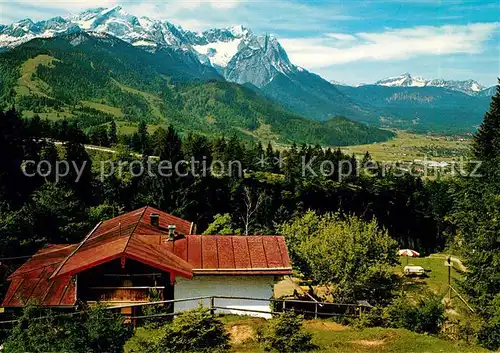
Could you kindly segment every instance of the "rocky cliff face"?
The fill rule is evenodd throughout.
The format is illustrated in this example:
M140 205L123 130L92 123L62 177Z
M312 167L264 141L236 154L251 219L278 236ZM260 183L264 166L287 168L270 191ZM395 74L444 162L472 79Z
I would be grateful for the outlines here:
M275 37L267 35L259 37L252 37L242 43L238 51L229 62L224 71L224 75L227 80L241 84L246 83L251 83L258 87L263 87L274 79L279 74L286 74L296 72L298 68L291 63L285 51L281 46Z

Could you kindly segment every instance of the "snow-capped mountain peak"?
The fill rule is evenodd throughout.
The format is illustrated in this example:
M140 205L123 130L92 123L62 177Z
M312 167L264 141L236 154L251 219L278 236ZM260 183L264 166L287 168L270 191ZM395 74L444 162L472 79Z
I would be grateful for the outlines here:
M473 94L481 91L486 88L477 82L471 79L462 81L456 80L433 79L428 82L428 86L431 86L447 88L453 90L461 91L468 94Z
M242 37L246 36L250 32L248 28L247 28L242 25L237 25L228 28L234 36L238 37Z
M376 82L375 85L393 87L440 87L473 95L485 89L485 87L473 80L467 80L463 81L455 80L433 79L426 79L422 77L412 77L410 73L406 73L399 76L386 78Z
M343 86L350 86L350 85L342 81L334 80L330 80L330 83L334 85Z
M220 29L214 28L199 32L189 31L165 21L161 21L146 17L137 17L126 12L122 6L118 5L110 8L93 8L64 18L58 17L46 21L34 22L27 19L5 27L0 27L0 48L6 48L14 47L38 37L48 38L64 34L83 32L111 35L145 50L153 52L167 48L184 52L192 59L213 67L228 80L239 83L251 83L259 87L266 85L278 74L286 74L298 71L297 67L291 63L285 51L275 37L268 35L257 36L249 29L241 25L237 25Z
M376 82L375 85L387 86L392 87L405 87L412 86L413 84L411 75L409 73L405 73L403 74L398 76L385 78Z
M201 61L212 65L217 68L226 68L231 59L236 55L240 48L240 44L245 44L243 43L254 34L248 29L240 25L241 26L234 26L221 29L210 29L203 32L196 32L185 31L184 34L188 39L193 48L199 55Z

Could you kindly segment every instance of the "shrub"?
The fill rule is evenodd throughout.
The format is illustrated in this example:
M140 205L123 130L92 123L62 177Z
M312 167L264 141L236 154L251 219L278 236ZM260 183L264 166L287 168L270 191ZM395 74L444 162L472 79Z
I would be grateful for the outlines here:
M388 326L398 328L403 328L420 333L425 333L423 332L438 334L444 321L444 306L438 296L431 296L422 300L416 305L410 302L407 297L399 297L389 306L385 310L385 316Z
M432 296L425 299L420 302L417 307L417 317L415 331L421 333L425 332L430 333L437 334L440 330L445 318L444 313L444 306L441 301L441 298L437 296Z
M454 341L464 341L468 344L477 344L477 336L476 338L477 331L475 327L473 326L473 322L467 318L463 320L455 319L447 319L446 322L441 331L440 336L441 337L447 340Z
M304 332L302 323L303 317L301 316L297 316L292 310L281 314L275 318L270 320L265 327L259 330L258 335L258 339L265 351L276 351L282 353L306 352L315 348L311 341L313 336L308 332Z
M170 311L171 305L157 304L159 305L151 305L143 307L142 312L143 316L154 316L153 317L144 319L144 325L154 328L158 328L162 326L171 319L167 316L155 316L153 315L157 315L166 314ZM157 302L163 300L159 290L155 289L151 289L149 293L149 298L148 298L150 302Z
M481 345L488 349L494 350L498 350L500 347L500 315L496 315L498 316L493 317L490 321L483 324L479 331L477 335L479 341Z
M9 353L44 352L101 353L99 352L122 353L125 342L133 335L131 327L124 325L122 317L100 307L93 308L86 313L74 315L63 314L29 304L24 309L22 314L4 346L4 351Z
M229 336L222 322L212 315L207 308L200 307L180 314L169 324L165 326L165 333L155 348L157 352L167 353L168 352L176 353L185 352L214 352L226 350L229 346Z
M354 326L359 328L376 327L380 327L385 325L383 313L383 308L380 306L375 306L371 310L363 311L360 315L359 319L354 323Z
M98 306L91 309L85 317L84 325L86 336L86 340L88 348L86 352L94 352L121 353L126 342L133 334L133 330L132 326L124 324L124 320L122 316L105 309L102 307Z
M4 345L4 352L11 353L38 352L62 352L66 351L80 353L84 353L85 339L85 331L79 321L73 319L68 316L57 316L53 311L32 305L29 305L24 308L22 315L18 317L18 321Z

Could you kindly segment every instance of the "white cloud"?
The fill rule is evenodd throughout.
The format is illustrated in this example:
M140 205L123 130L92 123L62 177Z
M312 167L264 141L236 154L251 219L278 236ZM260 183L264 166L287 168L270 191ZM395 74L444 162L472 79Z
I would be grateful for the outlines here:
M354 36L349 34L339 33L327 33L326 36L340 41L354 41L358 39Z
M171 0L173 1L155 2L128 3L123 5L124 10L138 17L145 16L161 20L166 20L176 25L180 25L184 28L192 30L203 30L221 24L217 19L214 21L214 14L221 16L228 13L233 9L241 4L241 0L191 0L185 1Z
M26 18L30 18L35 21L47 19L56 16L66 16L72 13L77 13L85 9L101 7L112 7L120 2L116 0L80 0L74 1L57 0L43 1L15 0L0 1L0 23L7 24Z
M236 0L225 0L219 1L215 0L211 0L210 3L212 7L220 9L231 9L236 7L239 5L240 1Z
M363 60L381 61L392 60L400 60L422 55L438 55L463 53L474 54L482 52L484 44L499 27L500 23L476 23L467 25L447 25L438 27L430 26L424 26L400 29L389 29L383 32L377 33L362 32L345 36L330 33L322 37L284 39L280 41L287 51L292 61L297 64L309 68L317 68ZM347 40L349 45L344 44Z
M34 20L41 20L56 16L66 16L72 13L77 13L86 9L101 7L105 8L121 4L126 11L137 16L147 16L174 22L178 15L187 23L183 26L199 27L203 22L195 20L197 18L210 17L209 15L215 11L228 12L237 7L241 4L241 0L180 0L158 1L121 0L50 0L46 1L20 0L0 0L0 23L9 24L24 18L30 18ZM188 19L185 15L191 15Z

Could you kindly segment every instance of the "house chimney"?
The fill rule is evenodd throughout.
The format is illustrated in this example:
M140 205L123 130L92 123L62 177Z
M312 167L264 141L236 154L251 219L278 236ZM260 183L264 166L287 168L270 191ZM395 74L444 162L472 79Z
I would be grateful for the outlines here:
M150 215L150 222L153 227L159 228L159 214L156 214L154 213Z
M170 241L174 241L175 239L175 234L176 226L174 225L170 225L168 226L169 234L169 239Z

